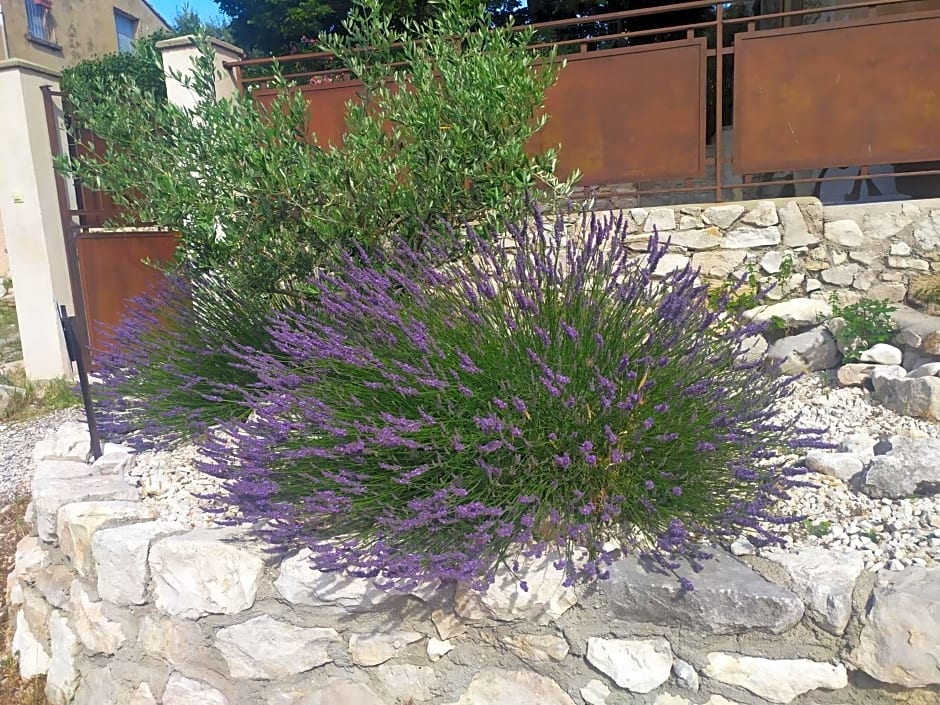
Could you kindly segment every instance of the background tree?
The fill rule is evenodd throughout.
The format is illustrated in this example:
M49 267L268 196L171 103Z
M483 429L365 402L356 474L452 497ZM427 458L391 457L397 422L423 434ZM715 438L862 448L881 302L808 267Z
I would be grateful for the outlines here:
M178 9L171 23L173 35L196 35L203 34L232 43L233 39L230 23L220 16L210 20L202 19L190 4L184 3Z

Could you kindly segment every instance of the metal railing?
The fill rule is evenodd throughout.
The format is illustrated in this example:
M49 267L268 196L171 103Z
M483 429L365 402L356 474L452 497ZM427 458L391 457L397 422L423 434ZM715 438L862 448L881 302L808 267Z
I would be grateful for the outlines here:
M886 196L878 183L904 181L909 189L940 196L940 131L923 116L940 114L940 0L865 0L818 7L783 9L782 0L713 2L697 1L533 24L532 51L554 47L569 63L547 98L550 118L546 135L562 145L562 167L591 171L575 161L588 142L613 150L610 161L625 164L620 178L609 163L595 169L599 177L585 182L608 195L667 202L679 195L695 201L779 195L821 195L840 183L852 184L846 200L859 199L864 185L872 197ZM261 101L271 99L275 64L319 108L334 95L347 99L356 80L327 52L238 61L227 65L243 88L251 88ZM617 151L632 135L611 132L584 135L588 118L579 125L565 118L560 94L578 95L584 110L591 110L590 94L598 110L621 110L624 127L643 137L643 145ZM656 91L682 83L692 94L696 80L701 94L663 98ZM671 156L676 132L698 159ZM577 74L579 83L589 85L579 93L564 85L567 74ZM632 92L633 107L615 96L625 89ZM658 74L653 81L639 74L638 67ZM880 50L879 61L870 62L870 52ZM631 110L644 113L643 120L631 117ZM838 76L830 75L833 65L841 68Z

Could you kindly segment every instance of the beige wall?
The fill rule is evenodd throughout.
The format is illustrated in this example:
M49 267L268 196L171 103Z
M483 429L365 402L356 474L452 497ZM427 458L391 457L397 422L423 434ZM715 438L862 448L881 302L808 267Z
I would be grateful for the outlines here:
M71 312L72 303L51 153L41 86L58 87L58 75L42 67L20 60L0 61L0 151L6 164L16 168L0 168L0 216L10 260L26 373L32 379L48 379L71 373L55 303L65 304Z
M11 57L30 61L49 68L57 70L94 56L117 51L117 36L113 11L117 9L139 20L137 28L137 36L143 36L166 26L162 19L142 0L53 0L51 12L53 30L58 49L28 39L26 3L34 0L0 0L6 27L6 33ZM0 60L7 58L0 54Z

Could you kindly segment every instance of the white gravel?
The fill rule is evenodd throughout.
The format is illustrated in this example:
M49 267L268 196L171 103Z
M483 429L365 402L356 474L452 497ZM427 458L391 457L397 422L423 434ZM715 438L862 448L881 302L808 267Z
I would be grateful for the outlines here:
M877 571L882 569L899 570L912 564L932 565L940 561L940 495L898 500L872 498L851 489L842 480L818 473L807 473L806 479L816 484L816 488L795 488L784 508L787 513L807 516L806 523L789 526L788 545L791 549L807 545L852 550L860 553L868 570ZM871 400L870 393L859 387L832 387L830 374L820 373L803 377L795 383L792 394L780 403L780 419L807 427L826 428L823 440L839 445L847 436L862 433L879 440L893 435L940 438L940 423L900 415ZM746 545L738 544L737 551L748 552Z
M16 496L28 490L32 475L31 459L34 446L41 439L68 421L84 421L84 411L79 407L74 407L16 423L0 423L0 507L3 507Z

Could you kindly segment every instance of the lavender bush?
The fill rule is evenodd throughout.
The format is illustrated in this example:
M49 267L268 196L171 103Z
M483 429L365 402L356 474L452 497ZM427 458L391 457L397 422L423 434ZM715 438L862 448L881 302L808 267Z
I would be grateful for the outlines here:
M792 448L813 443L813 435L773 424L769 406L786 392L788 380L740 356L742 340L758 329L721 325L727 294L712 309L691 268L653 277L667 246L655 237L643 258L623 247L624 222L586 218L578 235L560 218L548 225L537 212L502 240L466 232L473 253L453 256L445 244L416 253L401 243L397 255L380 262L348 257L341 272L317 274L310 283L320 294L316 304L275 317L270 327L272 349L233 348L244 369L260 380L245 396L254 413L249 420L228 422L205 448L209 471L230 481L223 501L236 503L245 519L256 521L266 539L285 548L309 547L315 567L377 577L386 585L405 589L424 579L461 580L484 589L502 563L512 568L520 557L557 551L568 583L605 577L607 567L623 550L649 555L670 569L708 557L701 543L748 534L756 544L776 541L774 505L797 480L785 461Z
M238 361L225 351L232 342L263 348L270 338L265 326L274 300L259 295L241 296L219 279L205 275L197 276L185 271L167 275L159 285L145 295L129 301L120 324L107 332L107 345L95 355L97 373L103 383L94 387L100 427L105 436L129 441L139 448L166 448L189 439L220 419L243 418L249 413L242 402L241 390L257 381L251 373L232 364Z

